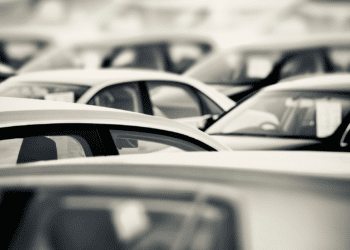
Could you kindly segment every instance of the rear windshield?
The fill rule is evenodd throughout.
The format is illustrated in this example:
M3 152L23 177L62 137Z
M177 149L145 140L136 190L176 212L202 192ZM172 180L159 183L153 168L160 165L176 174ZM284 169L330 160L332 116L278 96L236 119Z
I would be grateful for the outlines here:
M0 96L10 97L27 98L35 99L50 100L72 102L76 102L89 88L89 86L81 85L52 83L40 83L26 82L16 83L10 82L8 83L3 83L0 87Z

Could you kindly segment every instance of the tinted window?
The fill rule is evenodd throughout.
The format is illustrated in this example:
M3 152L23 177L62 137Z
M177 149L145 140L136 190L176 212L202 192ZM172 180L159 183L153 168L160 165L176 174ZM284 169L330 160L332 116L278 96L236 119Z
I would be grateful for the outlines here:
M111 67L112 68L134 68L149 69L164 70L164 61L162 54L160 50L157 46L151 45L146 45L142 46L138 46L122 48L117 48L108 56L104 60L101 67L107 68Z
M280 79L295 76L309 74L313 74L319 72L323 72L323 68L322 63L320 56L317 52L313 52L305 51L289 57L286 57L289 59L281 66L280 73Z

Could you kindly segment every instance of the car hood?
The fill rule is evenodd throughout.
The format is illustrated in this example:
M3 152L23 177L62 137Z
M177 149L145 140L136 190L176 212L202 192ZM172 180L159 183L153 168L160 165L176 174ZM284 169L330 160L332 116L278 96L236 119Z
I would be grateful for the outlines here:
M219 135L212 135L213 138L225 145L234 150L290 150L305 149L311 150L320 146L321 142L317 140L307 139L302 139L280 138L265 137L251 136L241 136L229 135L225 136Z

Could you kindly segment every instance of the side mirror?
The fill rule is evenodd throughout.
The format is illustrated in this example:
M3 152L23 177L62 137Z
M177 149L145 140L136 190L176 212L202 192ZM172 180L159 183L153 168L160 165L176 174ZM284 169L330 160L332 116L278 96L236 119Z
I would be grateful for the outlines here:
M204 118L199 122L198 127L199 130L204 131L216 121L219 116L220 115L213 115L209 114L202 117Z

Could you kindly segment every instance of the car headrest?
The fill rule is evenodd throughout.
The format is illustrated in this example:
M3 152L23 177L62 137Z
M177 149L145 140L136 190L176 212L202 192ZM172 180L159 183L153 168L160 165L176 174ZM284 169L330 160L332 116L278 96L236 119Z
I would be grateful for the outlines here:
M35 137L28 137L24 138L20 149L17 161L17 165L19 163L26 163L38 161L49 160L56 160L57 158L57 150L56 143L52 139L42 136L39 136Z

